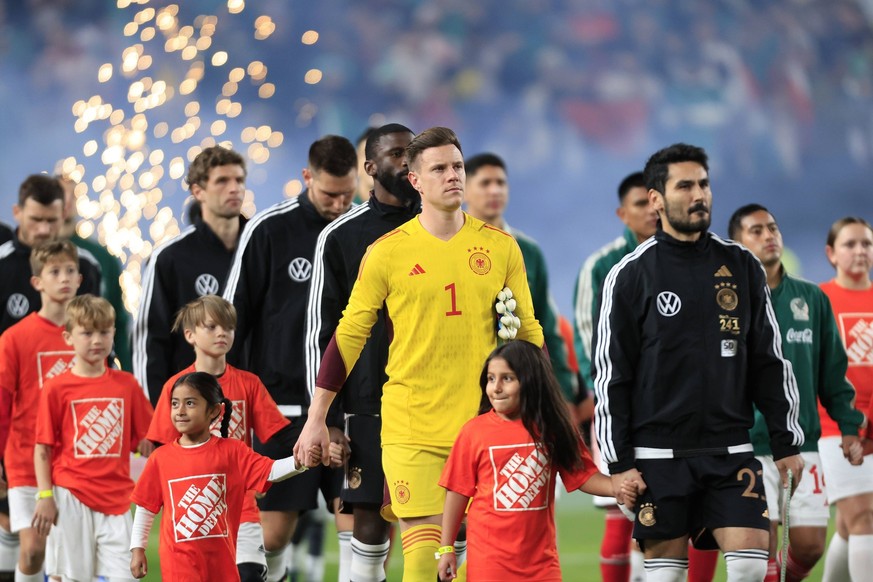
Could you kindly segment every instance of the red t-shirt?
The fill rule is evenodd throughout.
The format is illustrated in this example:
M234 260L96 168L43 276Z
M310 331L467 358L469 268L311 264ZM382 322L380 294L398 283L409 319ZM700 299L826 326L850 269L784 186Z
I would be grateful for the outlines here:
M274 461L256 453L239 440L212 438L198 447L182 447L177 441L158 448L149 458L131 496L132 502L155 513L164 510L161 522L159 553L162 579L182 582L220 579L225 580L239 580L236 564L236 542L242 504L248 490L265 492L270 485L268 477Z
M505 421L492 411L466 422L454 444L439 484L447 489L472 498L467 515L467 575L469 580L506 582L512 580L561 581L561 573L556 544L554 513L555 484L553 466L547 457L536 448L531 437L520 421ZM584 462L583 469L570 472L558 470L568 492L578 489L598 471L580 438L579 444Z
M37 409L40 391L46 381L70 368L75 354L63 339L64 326L58 326L36 313L31 313L16 324L7 329L0 337L0 389L10 393L12 400L10 427L4 453L7 481L10 488L37 485L34 467L34 443Z
M52 480L55 485L65 487L86 506L95 511L111 515L121 515L130 510L129 498L134 484L130 476L130 453L135 451L140 441L144 439L152 416L152 407L133 374L108 368L102 376L94 378L77 376L71 371L47 381L41 394L36 423L36 443L52 446Z
M833 280L822 284L821 288L830 299L839 332L845 346L848 358L847 378L855 388L856 394L855 408L865 412L869 419L873 410L873 354L873 288L863 291L844 289ZM839 428L819 403L819 411L822 428L822 436L841 436Z
M224 373L217 378L225 397L232 401L233 409L227 437L241 440L252 447L252 430L260 442L265 442L291 422L282 414L265 387L256 375L236 368L228 364ZM171 417L171 390L177 379L183 375L197 371L193 364L172 377L165 383L147 434L148 439L158 443L169 443L178 439L180 435L173 424ZM246 498L241 519L241 523L260 523L260 517L253 493ZM213 429L213 434L220 436L220 422ZM289 457L293 451L288 451Z

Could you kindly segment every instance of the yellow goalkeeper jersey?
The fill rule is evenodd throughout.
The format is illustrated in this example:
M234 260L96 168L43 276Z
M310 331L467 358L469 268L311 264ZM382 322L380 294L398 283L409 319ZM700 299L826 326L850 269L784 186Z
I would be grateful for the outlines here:
M542 347L544 338L540 324L535 318L521 251L512 236L464 213L465 221L460 231L448 241L441 240L425 230L417 217L375 241L364 256L348 305L336 330L335 341L347 375L355 364L380 309L385 306L393 333L386 370L388 377L382 396L382 444L413 443L440 446L451 446L464 423L477 414L481 398L479 378L485 359L496 346L496 317L494 307L497 292L509 286L518 302L515 313L522 321L517 337Z

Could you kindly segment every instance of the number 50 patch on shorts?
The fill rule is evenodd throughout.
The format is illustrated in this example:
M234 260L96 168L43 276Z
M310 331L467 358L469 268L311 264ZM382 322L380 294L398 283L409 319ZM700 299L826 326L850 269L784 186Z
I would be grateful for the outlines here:
M227 537L228 528L226 518L227 503L226 498L226 474L211 474L180 478L168 481L172 510L173 529L176 542L184 542L213 537Z
M74 454L76 458L109 457L121 457L124 429L124 400L120 398L96 398L70 401L75 429L74 442Z

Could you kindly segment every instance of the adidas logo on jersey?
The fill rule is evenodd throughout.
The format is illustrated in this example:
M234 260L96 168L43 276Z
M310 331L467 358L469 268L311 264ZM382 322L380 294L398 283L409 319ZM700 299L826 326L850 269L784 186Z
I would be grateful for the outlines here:
M727 267L726 265L722 265L716 272L714 275L716 277L731 277L733 276L731 272Z
M412 276L426 273L426 271L420 266L421 265L416 263L414 267L410 270L409 275L410 276Z

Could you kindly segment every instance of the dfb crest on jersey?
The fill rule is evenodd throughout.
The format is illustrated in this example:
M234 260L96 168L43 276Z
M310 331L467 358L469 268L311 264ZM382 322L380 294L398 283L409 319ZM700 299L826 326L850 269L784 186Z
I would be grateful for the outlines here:
M289 276L296 282L305 282L311 277L312 265L308 259L301 257L297 257L290 262L288 269Z
M15 318L21 318L29 313L29 301L25 295L18 293L14 293L9 298L7 302L6 308L9 315Z
M195 281L195 291L199 296L203 296L213 294L217 294L219 291L219 282L214 275L207 273L199 275Z

